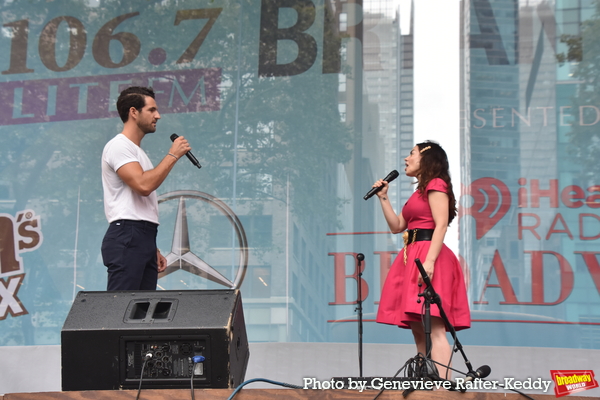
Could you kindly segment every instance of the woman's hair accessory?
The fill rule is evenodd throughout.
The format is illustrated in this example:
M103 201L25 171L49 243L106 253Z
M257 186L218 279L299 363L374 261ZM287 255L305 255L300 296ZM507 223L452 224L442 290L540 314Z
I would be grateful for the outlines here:
M420 150L420 153L423 153L425 151L432 148L430 147L432 146L427 146Z

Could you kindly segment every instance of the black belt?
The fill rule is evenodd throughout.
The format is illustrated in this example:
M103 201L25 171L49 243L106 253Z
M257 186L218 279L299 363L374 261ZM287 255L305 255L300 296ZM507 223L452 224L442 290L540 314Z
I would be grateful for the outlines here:
M408 236L408 238L407 245L418 241L431 241L434 231L434 229L422 229L419 228L415 229L407 230Z
M148 227L156 229L158 228L158 224L148 221L138 220L134 220L123 219L119 220L116 220L110 223L111 226L120 225L129 225L141 227Z

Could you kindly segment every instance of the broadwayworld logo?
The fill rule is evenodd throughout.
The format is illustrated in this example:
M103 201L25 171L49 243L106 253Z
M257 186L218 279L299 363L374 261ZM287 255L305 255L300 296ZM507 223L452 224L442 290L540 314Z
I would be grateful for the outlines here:
M577 392L591 389L599 387L598 383L595 379L593 370L551 370L551 376L555 383L555 391L556 397L565 396Z

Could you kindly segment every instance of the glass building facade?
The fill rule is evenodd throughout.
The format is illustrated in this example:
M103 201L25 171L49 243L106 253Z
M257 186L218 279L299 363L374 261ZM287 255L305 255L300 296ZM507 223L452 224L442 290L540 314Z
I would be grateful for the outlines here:
M596 1L510 1L474 0L463 3L463 113L462 141L465 145L462 156L464 192L462 201L461 236L461 254L470 273L470 291L473 320L485 325L491 334L486 339L470 338L481 344L589 348L598 348L600 344L600 279L598 243L600 236L600 188L596 171L599 112L595 91L594 43L599 39L594 30L599 17Z
M0 67L0 346L60 345L60 331L77 291L105 291L106 275L99 249L106 229L100 173L100 156L105 143L122 130L114 105L119 92L129 85L154 86L161 118L157 131L141 143L155 166L168 152L172 132L187 137L202 167L199 171L181 159L158 191L160 201L159 249L179 266L159 280L159 290L241 289L250 342L356 342L357 285L361 283L366 343L413 343L411 332L374 323L382 284L402 241L388 232L377 200L362 200L374 181L403 166L403 159L414 145L413 26L401 26L400 15L412 12L391 1L217 0L203 4L189 0L74 0L54 2L32 0L28 2L6 1L1 4L0 50L4 55ZM459 255L467 277L474 326L460 335L464 343L498 346L600 348L600 267L597 246L600 239L600 184L598 177L600 105L596 92L597 3L592 1L471 0L462 2L461 95L462 120L460 157L462 186L454 184L460 203ZM392 185L390 197L398 212L415 188L407 177L400 177ZM359 269L357 253L366 255Z
M3 53L0 80L0 278L2 302L0 306L0 346L60 344L60 331L77 291L105 291L106 275L99 248L106 229L100 174L100 157L104 144L123 129L114 105L119 92L129 85L153 86L161 116L156 133L145 137L141 145L155 165L167 154L172 132L187 137L202 167L199 171L181 159L158 191L160 215L158 246L171 262L170 272L159 279L158 290L241 289L249 339L253 342L322 342L355 340L354 320L356 297L356 253L365 253L365 313L374 313L381 275L398 245L375 219L376 203L361 199L377 178L388 174L412 145L412 81L409 36L400 34L398 6L392 1L358 2L336 1L220 1L200 4L196 1L104 1L73 0L62 2L2 2L0 48ZM393 201L399 206L411 186L398 185Z

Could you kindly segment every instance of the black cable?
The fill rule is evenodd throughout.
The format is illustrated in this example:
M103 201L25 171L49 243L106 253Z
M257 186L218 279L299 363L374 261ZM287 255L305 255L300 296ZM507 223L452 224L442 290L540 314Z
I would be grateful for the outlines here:
M191 396L191 400L195 400L194 389L193 381L194 377L195 366L196 364L204 361L206 357L202 356L194 356L192 359L192 367L190 375Z
M430 359L431 362L438 365L445 367L449 370L451 370L453 371L461 374L467 376L467 374L462 372L463 371L458 370L447 365L445 365L436 361L432 359ZM447 378L446 380L448 380Z
M195 365L193 365L192 368L190 376L191 395L191 399L194 400L195 400L194 388L193 381L194 377L194 373Z
M247 384L259 381L265 382L281 386L294 389L304 389L303 387L291 384L280 382L273 381L268 379L260 378L255 378L244 382L240 384L230 396L227 400L232 400L235 395L241 390L243 386L247 385Z
M396 378L399 374L409 366L413 360L414 359L409 359L396 373L391 379L392 379ZM374 400L375 400L385 391L385 387L383 387L376 395L373 399Z
M395 378L405 369L404 378L413 379L422 379L424 376L429 378L427 370L427 361L430 361L436 364L443 366L443 364L437 362L431 359L426 358L422 353L418 353L416 356L408 360L396 373L391 379ZM372 399L375 400L387 389L383 388L376 394L376 396ZM467 375L457 370L450 367L447 368L462 374ZM407 393L403 394L403 396L406 397Z
M403 370L406 370L404 376L406 378L423 378L423 366L425 369L425 376L428 376L428 370L427 361L430 361L441 366L444 366L443 364L437 362L419 352L416 356L408 360L396 373L391 379L395 379ZM422 305L421 316L421 322L424 327L424 316L425 300ZM374 400L378 398L385 390L385 388L382 388L373 399ZM452 352L449 362L451 362L453 353ZM448 366L445 366L448 370L452 368ZM429 349L431 354L431 349ZM406 397L406 394L403 396Z
M139 400L139 398L141 391L143 378L144 370L148 361L154 356L150 352L145 355L144 360L142 367L140 376L140 380L137 394L136 399L137 400Z
M442 379L438 374L437 378L449 382L453 382L448 379L448 371L451 370L467 377L469 376L468 374L451 367L451 365L454 353L458 350L457 345L457 339L453 334L453 344L451 354L447 366L430 358L433 345L431 340L431 347L429 350L429 354L425 355L418 353L416 357L409 359L401 369L396 373L392 379L396 377L402 370L408 367L405 377L410 378L423 378L422 373L423 372L422 368L424 367L426 376L432 378L427 374L428 366L427 362L429 361L434 364L445 367L446 369L445 379ZM531 400L536 400L526 394L515 389L509 388L507 389L502 383L497 385L501 387L519 394ZM421 308L421 322L424 327L425 325L425 319L424 310L426 305L427 299L425 299ZM381 389L379 393L375 396L373 400L377 399L379 396L385 389ZM469 361L467 362L467 366L472 373ZM405 390L404 397L408 394ZM481 378L476 378L483 381L485 380ZM459 391L463 392L467 390L466 389ZM420 297L424 291L419 294ZM422 287L420 283L418 287ZM419 304L422 301L418 300ZM456 390L455 388L450 390Z

